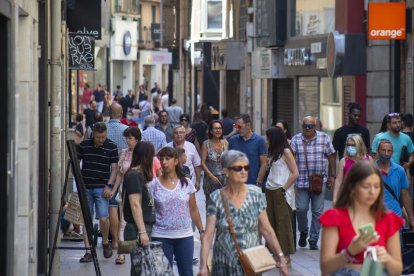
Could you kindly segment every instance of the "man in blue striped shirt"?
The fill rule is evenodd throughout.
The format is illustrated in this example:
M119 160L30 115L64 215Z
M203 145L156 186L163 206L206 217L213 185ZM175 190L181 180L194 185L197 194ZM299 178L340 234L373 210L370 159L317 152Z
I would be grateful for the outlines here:
M109 224L108 215L108 210L110 193L117 174L118 150L114 142L107 138L107 128L105 123L99 122L94 124L93 133L93 138L81 142L78 148L78 157L82 162L82 168L81 172L85 185L89 210L93 219L94 216L94 205L96 212L96 216L99 220L100 227L102 234L102 238L103 254L106 259L112 257L112 249L108 241ZM80 262L92 262L92 256L90 250L87 250L85 254L80 260ZM86 232L84 227L84 237L85 247L89 247Z

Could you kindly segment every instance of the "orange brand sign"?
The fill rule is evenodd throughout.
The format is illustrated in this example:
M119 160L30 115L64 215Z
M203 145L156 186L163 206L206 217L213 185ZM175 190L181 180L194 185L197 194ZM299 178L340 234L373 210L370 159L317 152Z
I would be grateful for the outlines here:
M406 7L405 2L396 2L390 3L369 3L368 8L368 38L374 40L404 40L406 37Z

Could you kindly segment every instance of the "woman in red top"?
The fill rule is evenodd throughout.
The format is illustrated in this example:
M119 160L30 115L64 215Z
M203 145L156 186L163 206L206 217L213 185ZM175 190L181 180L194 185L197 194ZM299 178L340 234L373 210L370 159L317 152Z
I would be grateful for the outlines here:
M322 275L359 275L364 257L364 252L368 246L376 246L378 259L382 264L388 275L400 275L402 271L401 251L400 244L399 231L404 221L398 216L391 212L386 211L383 201L383 182L378 168L368 162L359 161L349 170L340 189L337 201L332 209L326 211L319 219L322 226L321 256L320 260ZM363 233L357 229L369 223L374 226L374 233Z

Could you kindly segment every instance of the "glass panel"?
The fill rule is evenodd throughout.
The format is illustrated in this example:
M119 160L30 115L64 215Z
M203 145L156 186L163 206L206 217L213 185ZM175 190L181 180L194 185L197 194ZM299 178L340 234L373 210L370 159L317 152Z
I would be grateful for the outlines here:
M116 13L123 13L137 15L140 13L139 8L138 0L115 0L114 4L115 8L116 9L114 9Z
M335 25L335 0L293 0L294 3L291 5L296 11L295 17L292 17L292 32L291 36L303 36L321 34L330 33L328 32L334 31Z
M320 117L323 124L323 129L332 137L335 130L342 126L343 105L342 88L342 78L321 78L320 83Z
M222 17L222 1L213 1L211 0L207 2L207 28L210 29L222 29L223 22Z

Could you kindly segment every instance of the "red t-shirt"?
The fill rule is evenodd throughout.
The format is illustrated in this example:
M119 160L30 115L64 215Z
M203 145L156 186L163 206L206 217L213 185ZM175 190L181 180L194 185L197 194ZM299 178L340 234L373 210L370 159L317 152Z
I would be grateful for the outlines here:
M347 209L337 208L339 209L330 209L324 212L319 219L322 226L327 227L337 227L339 234L339 242L337 248L337 253L348 247L352 240L357 234L354 229ZM375 224L375 230L380 236L378 241L374 243L370 244L370 246L386 246L388 238L392 236L398 231L400 230L403 224L403 219L398 216L392 212L387 212L385 216L378 219ZM362 252L356 256L354 263L361 264L363 263L363 258L364 252Z
M123 118L119 121L123 124L129 126L138 126L136 122L133 120L132 120L128 123L126 118Z

